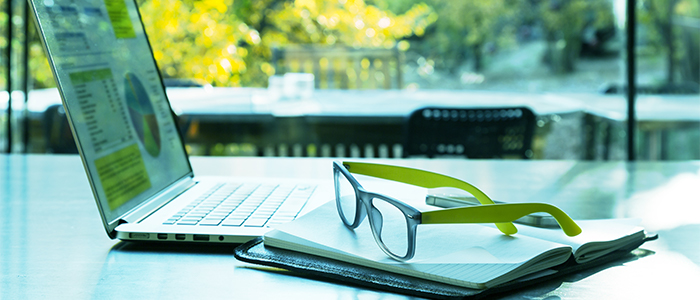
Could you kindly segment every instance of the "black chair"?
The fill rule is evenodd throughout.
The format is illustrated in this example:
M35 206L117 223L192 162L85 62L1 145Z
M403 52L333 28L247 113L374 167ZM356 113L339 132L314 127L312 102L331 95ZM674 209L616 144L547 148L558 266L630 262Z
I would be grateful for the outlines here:
M533 154L531 147L535 122L535 116L529 108L523 107L495 108L464 108L426 107L414 111L409 117L407 124L407 139L404 149L404 157L422 156L433 157L449 156L473 158L531 158Z
M73 154L78 153L76 145L73 138L63 106L59 104L60 105L55 105L49 106L43 114L44 130L46 145L46 151L50 153L69 153Z

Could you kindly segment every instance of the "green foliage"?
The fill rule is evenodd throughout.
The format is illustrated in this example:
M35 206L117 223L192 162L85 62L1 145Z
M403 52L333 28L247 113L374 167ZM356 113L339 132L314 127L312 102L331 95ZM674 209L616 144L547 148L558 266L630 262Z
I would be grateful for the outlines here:
M426 0L439 17L434 26L429 29L430 33L418 43L419 52L431 61L437 61L437 66L454 72L469 59L473 62L475 72L480 72L486 67L484 59L490 52L517 47L518 29L522 26L542 29L551 45L545 61L571 71L579 51L584 30L594 30L614 27L612 4L611 0L547 0L541 1L519 0L492 0L488 1L470 0ZM409 0L386 0L390 9L401 11Z
M472 61L477 71L486 67L484 58L489 52L517 46L517 28L524 26L542 28L550 46L544 61L571 71L579 52L583 32L613 27L612 0L423 0L418 3L412 0L138 0L148 35L151 41L156 59L165 77L198 79L219 86L266 86L268 77L277 71L271 63L272 48L304 44L375 48L398 47L403 50L410 48L438 68L456 71L468 61ZM700 18L699 2L695 0L639 0L639 21L651 28L649 38L658 51L663 53L669 42L664 40L658 24L669 23L668 3L672 3L671 14ZM38 39L33 39L30 48L31 57L30 66L34 88L53 86L53 79ZM4 36L0 36L0 46L7 45ZM0 11L0 21L7 21L7 17Z
M681 76L680 81L700 82L700 72L696 69L699 63L698 52L698 35L696 30L687 28L673 22L682 18L689 18L696 23L700 16L700 3L696 0L644 0L639 2L639 22L646 30L647 46L658 54L666 55L666 83L671 84L676 83L679 74ZM689 33L695 31L694 35Z
M611 28L615 26L612 6L612 2L608 0L550 0L542 3L540 7L540 13L543 23L547 40L549 44L545 59L555 72L573 72L575 68L575 63L580 52L584 30L592 31L602 29Z
M398 14L358 0L323 1L319 0L235 0L138 0L142 17L157 61L164 77L202 80L217 86L266 86L268 76L275 74L275 68L270 64L272 47L296 44L338 45L357 47L394 47L404 38L415 35L421 36L428 26L435 22L437 16L429 6L423 3L413 4L404 13ZM35 89L54 86L53 77L38 39L34 39L30 46L30 68ZM6 16L0 12L0 21L6 20ZM0 36L0 46L5 39ZM401 46L407 48L405 41Z
M508 47L514 45L516 24L513 19L518 10L512 0L491 0L487 1L475 0L428 0L427 2L435 11L438 17L434 27L430 29L430 34L421 42L426 46L420 51L430 58L440 62L439 66L453 70L457 68L467 59L466 54L471 53L475 61L477 71L481 68L481 59L483 47L489 43L499 47ZM395 0L388 6L397 9L402 9L404 1Z
M29 73L31 77L30 82L31 88L36 89L55 87L55 83L48 60L45 55L44 49L33 22L30 22L30 30L29 28L30 37L28 46L29 48Z
M652 44L649 45L660 51L664 50L666 46L666 41L663 41L668 38L663 31L667 27L671 26L672 19L679 16L695 18L700 18L700 3L696 0L641 0L639 3L639 12L638 16L639 24L648 30L647 37Z
M247 73L247 67L244 59L248 54L248 50L238 46L243 42L259 42L258 33L239 20L230 20L227 13L232 0L214 0L192 1L168 0L149 0L142 3L140 7L143 20L152 45L155 57L165 77L202 79L207 82L223 85L236 85L240 80L240 76Z
M614 19L612 7L612 2L607 0L552 0L544 3L540 7L544 27L547 32L554 35L558 38L570 39L574 37L579 36L586 26L590 26L596 29L602 29L614 26Z
M6 74L7 72L5 66L6 62L6 58L4 54L0 56L0 87L3 90L7 90L7 86ZM5 49L8 45L7 39L5 33L5 29L1 30L2 34L0 36L0 50L4 52ZM7 15L3 10L0 14L0 24L5 24L8 20ZM4 4L4 1L0 1L0 4Z
M307 0L285 1L256 1L208 0L192 1L170 0L152 0L141 3L142 16L154 50L154 54L165 76L170 77L202 79L218 86L265 86L270 75L275 73L274 67L270 64L271 48L294 44L343 45L355 47L393 47L402 38L413 35L421 35L436 17L426 4L417 4L403 14L397 15L361 1L346 0L336 1Z

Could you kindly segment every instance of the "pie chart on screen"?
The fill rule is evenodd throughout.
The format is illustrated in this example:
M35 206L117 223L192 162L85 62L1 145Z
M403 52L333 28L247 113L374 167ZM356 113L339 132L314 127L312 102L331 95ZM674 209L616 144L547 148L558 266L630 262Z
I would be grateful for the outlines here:
M132 73L125 74L125 90L126 100L132 123L140 140L149 154L155 158L159 155L161 147L160 133L154 109L150 99L141 81Z

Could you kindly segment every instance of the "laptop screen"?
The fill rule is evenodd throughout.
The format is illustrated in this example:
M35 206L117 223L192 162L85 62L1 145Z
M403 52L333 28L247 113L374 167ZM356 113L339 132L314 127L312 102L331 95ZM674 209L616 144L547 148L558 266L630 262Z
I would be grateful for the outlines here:
M110 224L121 215L168 186L175 181L191 174L191 169L179 134L135 3L131 0L31 0L38 23L59 88L95 195L105 220Z

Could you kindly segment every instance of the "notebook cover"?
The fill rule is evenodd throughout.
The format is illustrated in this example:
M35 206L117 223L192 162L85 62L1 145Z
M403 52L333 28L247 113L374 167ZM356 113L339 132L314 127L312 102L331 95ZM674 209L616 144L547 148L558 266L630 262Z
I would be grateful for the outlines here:
M624 262L634 260L640 257L630 252L640 246L646 241L656 239L658 236L648 236L646 239L625 249L621 249L584 264L576 264L572 258L565 263L552 269L538 277L528 277L495 287L480 290L461 287L389 272L332 259L264 245L262 238L257 238L237 247L234 252L235 257L241 261L285 269L304 275L325 279L335 283L339 283L414 296L439 299L475 299L499 293L505 293L538 283L556 279L568 274L585 270L619 261Z

